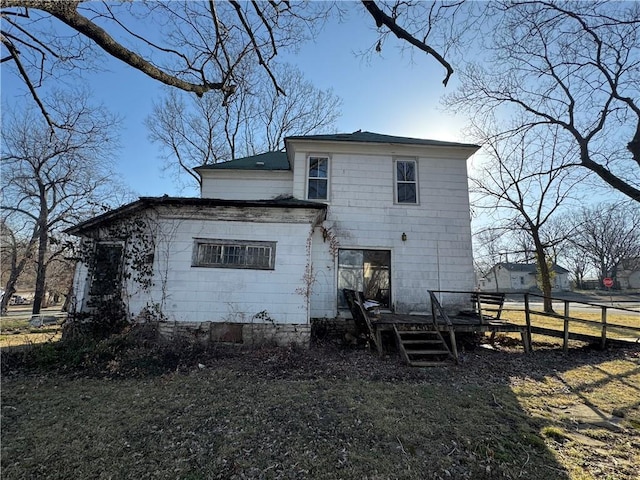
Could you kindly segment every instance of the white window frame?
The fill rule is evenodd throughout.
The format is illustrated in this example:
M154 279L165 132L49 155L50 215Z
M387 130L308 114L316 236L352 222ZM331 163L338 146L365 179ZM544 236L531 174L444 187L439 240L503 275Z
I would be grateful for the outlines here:
M194 238L192 258L192 267L217 268L247 269L256 270L275 270L276 246L276 242L270 241L237 240L221 239ZM266 262L254 263L251 259L261 255L260 250L267 252L268 258ZM252 256L250 253L250 249L258 249ZM208 252L202 251L208 248Z
M393 164L394 192L394 203L400 205L418 205L420 201L419 194L419 184L418 180L419 176L418 167L418 160L413 157L399 157L394 160ZM398 168L398 162L410 162L414 164L415 180L413 181L400 181L397 174ZM415 193L416 195L415 202L403 202L399 201L398 194L398 188L399 184L415 184Z
M306 193L305 198L312 201L317 200L323 200L328 201L330 197L330 187L331 165L331 160L329 155L325 154L309 154L307 157L306 166L306 170L305 179L306 177L305 187ZM311 179L316 180L326 180L326 198L310 198L309 195L310 194L309 183ZM312 159L317 159L326 160L327 166L327 174L326 178L322 177L310 177L310 171L311 163Z

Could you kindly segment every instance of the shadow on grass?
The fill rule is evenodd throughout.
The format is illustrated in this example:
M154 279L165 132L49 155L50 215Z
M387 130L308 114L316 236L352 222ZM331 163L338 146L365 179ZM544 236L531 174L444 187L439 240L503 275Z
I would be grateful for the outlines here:
M560 401L573 401L571 389L576 389L596 405L598 401L587 394L613 382L627 382L636 392L635 370L621 364L619 373L612 373L608 363L621 361L619 353L577 351L565 357L551 350L530 355L482 350L467 354L463 365L423 370L406 368L394 357L379 359L368 352L331 347L301 349L272 347L177 351L118 344L69 355L66 368L50 363L39 366L16 362L5 373L2 392L2 478L314 478L490 479L495 478L554 479L597 478L586 453L579 449L575 464L559 464L556 454L564 448L578 448L563 420L543 413ZM597 380L574 386L570 372L584 368L604 371ZM632 478L623 467L618 479ZM631 415L637 410L637 404L626 411ZM570 385L556 383L557 375ZM571 474L581 468L583 476Z

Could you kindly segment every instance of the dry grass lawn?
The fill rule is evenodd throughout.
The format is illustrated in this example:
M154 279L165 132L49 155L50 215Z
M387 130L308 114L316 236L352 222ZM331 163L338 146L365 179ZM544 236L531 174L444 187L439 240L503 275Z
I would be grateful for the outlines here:
M553 345L539 344L534 355L526 355L507 337L499 337L497 350L481 348L464 354L463 364L415 370L402 365L396 357L380 359L367 351L340 348L330 345L303 350L282 348L191 350L178 353L154 348L126 348L120 343L104 344L90 351L63 352L51 345L3 357L2 402L2 479L134 478L173 479L307 479L496 479L636 480L640 475L640 353L637 349L600 351L574 347L566 357Z
M42 343L59 341L61 337L61 329L60 325L48 325L44 327L31 327L29 321L31 317L29 314L21 315L0 317L0 348L35 345Z
M621 328L617 328L613 325L627 326L636 328L640 328L640 313L636 313L612 310L607 313L607 337L612 339L621 338L640 337L640 331ZM597 312L591 312L579 311L577 312L570 312L570 316L578 319L587 320L595 323L584 323L577 321L570 321L569 331L573 333L578 333L596 336L601 336L601 313ZM548 316L531 313L531 322L532 326L558 330L563 332L564 324L562 318L553 318ZM516 323L525 325L525 315L523 311L519 310L505 310L500 318Z

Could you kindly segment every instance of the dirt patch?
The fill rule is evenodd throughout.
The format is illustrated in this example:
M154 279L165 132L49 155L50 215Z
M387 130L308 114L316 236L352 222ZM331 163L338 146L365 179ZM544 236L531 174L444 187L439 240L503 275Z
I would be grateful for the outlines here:
M564 419L568 422L575 424L578 429L604 428L615 431L619 431L623 428L620 425L624 419L606 413L600 410L596 406L579 403L574 405L570 405L563 408L554 408L552 409L557 416Z

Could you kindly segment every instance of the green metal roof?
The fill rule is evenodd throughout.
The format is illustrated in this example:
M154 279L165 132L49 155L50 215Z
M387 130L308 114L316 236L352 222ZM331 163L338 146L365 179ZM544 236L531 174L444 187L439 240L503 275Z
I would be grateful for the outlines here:
M200 166L195 168L195 170L273 170L290 170L290 167L286 152L282 151L276 151L274 152L268 152L261 154L232 160L225 162Z
M290 136L285 138L285 142L302 140L315 141L341 142L392 144L415 145L441 147L458 147L479 149L479 145L453 142L386 135L363 131L359 131L351 133L345 133L314 135ZM205 170L251 170L274 171L286 171L291 169L286 151L273 151L260 154L232 160L220 163L199 166L195 168L196 171Z
M379 134L365 131L358 131L351 133L345 133L316 135L294 136L287 137L286 140L303 140L320 141L343 142L374 143L415 145L453 147L479 148L478 145L462 143L404 137Z

